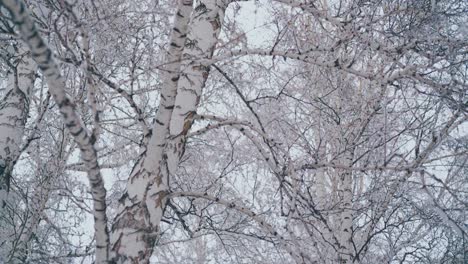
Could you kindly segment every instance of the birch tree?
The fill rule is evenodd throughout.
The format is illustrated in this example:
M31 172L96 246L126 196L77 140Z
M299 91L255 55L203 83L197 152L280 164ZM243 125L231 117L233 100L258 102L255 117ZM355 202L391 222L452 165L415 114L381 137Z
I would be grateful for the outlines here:
M8 38L11 47L2 62L5 74L16 78L6 78L1 110L8 114L0 124L0 141L8 174L1 177L3 194L11 186L10 198L21 206L16 214L11 206L1 212L8 237L1 245L4 262L68 263L72 262L127 263L437 263L466 261L466 93L466 4L461 1L237 1L219 0L141 1L34 1L2 0L0 33ZM12 91L23 91L24 97L11 97Z
M1 157L0 160L1 166L0 181L0 202L3 208L9 190L10 180L14 165L19 157L22 140L24 133L25 124L27 119L30 99L33 89L36 71L36 66L25 49L22 44L9 47L7 53L2 56L10 66L5 93L0 108L0 125L1 123L0 140ZM15 62L10 62L11 57L16 57Z

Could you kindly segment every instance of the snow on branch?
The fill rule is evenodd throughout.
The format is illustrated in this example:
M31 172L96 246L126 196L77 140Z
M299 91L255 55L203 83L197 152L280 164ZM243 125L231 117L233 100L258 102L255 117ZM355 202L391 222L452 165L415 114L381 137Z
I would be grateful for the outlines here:
M106 191L103 180L101 175L96 152L94 145L96 139L90 136L77 111L74 102L65 92L65 82L56 63L51 50L41 36L29 14L29 12L23 1L19 0L1 0L0 5L5 7L9 12L14 23L17 27L21 34L22 39L28 44L33 58L36 62L46 78L49 90L57 104L62 115L64 123L80 148L82 157L86 165L88 177L90 184L94 205L94 210L96 238L96 263L106 263L108 259L109 236L108 232L106 210Z
M168 195L168 198L185 197L193 197L200 198L212 201L225 206L228 208L235 210L248 216L258 224L263 229L276 238L280 243L287 251L296 261L296 263L308 263L304 260L308 259L305 254L297 245L295 248L290 246L287 242L285 237L278 233L275 228L259 215L245 206L239 204L235 202L232 202L225 200L212 196L207 193L187 192L173 192ZM299 250L299 253L295 252Z

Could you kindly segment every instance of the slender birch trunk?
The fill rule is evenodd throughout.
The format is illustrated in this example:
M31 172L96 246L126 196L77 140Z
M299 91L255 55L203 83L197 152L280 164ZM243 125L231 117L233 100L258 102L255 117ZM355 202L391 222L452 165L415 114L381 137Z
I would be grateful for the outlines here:
M37 68L30 55L25 53L27 51L20 43L18 46L19 54L22 54L15 68L11 69L7 82L6 93L0 104L0 208L3 208L9 189L11 175L14 165L19 157L20 153L20 148L27 118L29 111L29 106L30 98L34 85L35 75Z
M133 169L127 183L126 191L119 202L118 214L114 220L111 237L113 260L117 263L147 263L152 255L154 243L159 231L159 225L163 212L163 197L168 188L168 176L165 164L166 157L164 151L169 133L169 125L177 93L177 84L180 77L180 63L187 35L188 26L193 7L193 2L185 0L179 2L166 58L167 64L163 74L163 85L160 98L160 106L156 115L151 137L144 153Z
M353 187L352 170L343 170L339 172L339 179L338 196L340 199L340 212L338 217L339 219L337 229L337 236L340 244L339 257L339 263L343 263L348 264L353 262L353 249L352 238L353 216ZM353 158L353 151L346 149L343 154L340 160L340 164L344 164L350 167L352 166Z
M349 80L343 79L339 89L338 97L334 98L334 103L336 106L337 111L344 113L338 127L329 127L329 132L333 135L331 138L331 146L335 155L337 156L337 163L344 165L345 169L335 169L333 177L334 183L335 200L334 204L338 205L338 212L334 217L334 234L337 239L335 243L335 249L337 253L335 262L342 264L349 264L353 262L354 255L353 238L352 230L353 226L353 175L352 170L348 169L353 166L355 147L354 145L356 140L354 117L346 115L346 107L349 103L350 97L347 90L348 86L346 84Z
M329 201L335 200L333 190L334 188L333 179L330 179L329 170L325 168L320 168L316 170L316 181L314 189L317 199L316 204L319 210L323 210L325 213L331 207L330 204L335 204ZM331 248L328 243L334 244L337 240L337 238L327 226L330 222L331 217L327 214L323 214L324 220L322 220L327 222L318 222L317 227L326 243L318 249L317 250L323 260L325 260L325 264L330 262L328 260L332 259L335 261L333 257L337 252ZM326 150L329 146L327 135L327 125L324 121L319 127L325 127L325 134L317 131L316 138L316 142L321 142L322 145L318 148L318 156L325 159L327 155Z
M49 90L57 104L66 126L70 132L81 151L81 155L86 167L92 195L94 208L96 248L96 263L107 263L109 256L109 239L107 226L106 205L106 192L100 171L97 157L97 153L94 147L95 138L91 137L76 110L76 106L72 100L65 92L65 82L55 61L52 52L40 35L23 1L19 0L0 0L0 5L5 7L9 12L13 22L19 31L22 38L28 45L34 60L38 65L46 78Z
M224 17L224 13L230 1L224 0L206 0L200 2L195 10L186 43L183 57L184 61L181 77L179 81L175 106L170 123L170 140L167 152L168 158L168 166L170 173L174 172L184 152L187 133L191 127L199 104L204 86L209 74L210 66L207 59L211 59L216 46Z
M201 93L208 76L209 66L201 63L200 59L211 58L216 45L227 2L218 0L205 0L199 2L192 17L192 21L187 30L187 25L192 9L191 1L184 1L180 4L171 38L171 43L167 58L169 62L184 60L182 65L175 63L171 65L165 77L165 81L161 93L161 105L156 117L152 135L148 147L141 160L137 163L132 171L125 193L120 201L120 207L112 229L112 249L115 255L113 260L117 263L148 263L153 251L154 244L159 232L159 227L165 205L170 173L174 173L183 154L185 146L185 138L191 126L196 109L200 100Z

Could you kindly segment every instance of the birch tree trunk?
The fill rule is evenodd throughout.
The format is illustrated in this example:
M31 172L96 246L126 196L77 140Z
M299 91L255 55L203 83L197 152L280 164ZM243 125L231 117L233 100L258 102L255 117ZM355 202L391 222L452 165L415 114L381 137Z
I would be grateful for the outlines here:
M339 263L349 264L353 262L353 247L352 240L353 236L352 232L353 222L353 187L352 170L348 170L339 170L339 175L338 198L339 196L341 206L339 215L339 219L337 229L337 236L340 244L339 257ZM353 150L347 149L345 144L345 150L343 151L343 155L340 160L341 160L340 164L344 164L350 167L352 166L353 158Z
M159 232L159 226L165 206L170 174L174 173L184 152L186 135L192 124L194 115L199 102L202 90L208 76L209 66L199 61L205 58L211 58L216 45L227 3L219 0L206 0L199 2L192 17L192 21L187 30L188 21L192 10L192 2L183 0L179 5L169 51L167 57L168 62L184 61L183 66L176 62L170 65L164 78L164 82L161 93L161 103L156 117L152 135L146 152L133 169L127 184L127 189L120 201L118 213L112 228L112 249L115 254L113 260L118 263L148 263L153 251L154 244Z
M352 231L353 225L353 174L351 169L335 169L336 177L338 182L337 189L337 194L339 207L338 220L335 232L339 243L339 247L338 263L349 264L353 262L354 251L353 244L353 235ZM343 165L348 168L352 168L353 164L356 140L356 131L360 122L355 122L355 116L349 113L347 106L353 101L349 91L354 87L348 84L352 81L343 77L339 90L339 97L336 101L337 107L342 113L342 121L339 126L339 131L333 140L336 150L334 155L338 155L338 163Z
M334 245L336 257L333 262L344 264L348 264L353 263L354 254L352 229L353 227L353 174L351 169L353 165L356 138L355 131L360 123L355 121L355 115L351 114L348 108L352 101L349 90L353 88L348 84L350 80L338 77L338 89L339 93L332 99L332 103L341 116L341 121L337 123L324 125L331 136L329 139L330 148L337 163L342 165L344 168L334 168L332 171L333 190L332 196L333 204L337 206L337 213L332 216L333 234L336 238Z
M84 161L90 184L93 201L95 223L94 223L96 243L96 263L107 263L109 257L108 254L109 238L107 225L106 206L106 192L101 174L96 151L94 145L96 139L90 136L83 122L77 112L75 104L65 91L65 81L62 76L57 64L50 49L39 34L34 22L31 18L27 9L23 1L19 0L0 0L0 5L5 7L9 12L13 22L20 32L21 37L28 45L34 60L45 76L49 90L57 104L65 125L70 132L80 149L82 158Z
M187 34L188 25L194 2L185 0L179 3L170 40L170 44L166 57L167 65L164 73L160 99L160 106L156 115L151 137L144 153L133 169L127 183L126 191L119 202L118 214L114 220L111 237L113 260L118 263L147 263L152 255L154 242L159 230L159 225L163 212L162 200L156 200L160 197L148 196L148 193L161 196L167 191L167 172L164 164L165 160L164 151L169 131L169 124L177 93L177 85L180 75L180 62Z
M186 43L183 58L185 63L182 67L181 79L179 81L176 100L174 109L170 123L170 142L167 153L168 157L168 166L170 173L174 172L184 152L187 133L191 127L199 104L204 86L209 74L210 66L207 59L211 59L215 49L226 9L229 1L223 0L211 0L209 1L201 1L195 10Z
M28 53L26 55L26 49L19 43L18 48L19 59L15 68L11 69L12 72L8 75L8 79L5 96L0 103L0 207L3 208L5 200L9 190L10 180L14 165L19 157L21 144L25 126L29 111L29 103L34 84L35 74L37 67Z

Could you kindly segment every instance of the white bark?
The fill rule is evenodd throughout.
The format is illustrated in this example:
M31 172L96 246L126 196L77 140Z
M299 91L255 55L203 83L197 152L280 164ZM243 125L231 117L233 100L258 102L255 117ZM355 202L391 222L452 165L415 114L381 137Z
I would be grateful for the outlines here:
M152 134L145 152L133 169L128 182L126 191L120 201L117 216L112 227L112 240L113 260L118 263L147 263L152 254L155 239L158 234L160 221L162 217L164 206L164 196L168 188L168 176L165 164L166 160L164 153L169 132L169 124L173 109L177 92L177 85L180 74L180 62L184 45L187 35L188 24L193 7L192 1L179 1L178 10L175 17L174 26L171 34L170 43L166 59L169 63L164 70L163 78L164 82L161 91L160 105L156 116Z
M30 97L34 86L35 74L37 67L31 57L20 42L17 46L17 51L15 55L19 58L12 66L11 71L8 75L6 91L5 95L0 103L0 216L4 207L8 201L8 194L13 170L16 162L20 155L20 148L24 134L25 125L29 110ZM8 242L9 237L6 235L0 237L0 245Z
M353 235L352 236L353 218L353 187L352 170L346 170L342 171L338 170L339 181L338 192L338 196L340 200L340 212L338 216L339 222L337 229L337 237L340 244L339 257L339 263L344 263L348 264L353 262L353 253L354 253L352 241ZM352 150L345 150L341 159L343 164L345 164L352 167L353 155Z
M10 13L13 21L20 32L23 39L28 45L34 60L38 65L46 78L49 90L57 104L62 115L64 122L80 149L82 157L85 163L90 183L94 206L96 248L96 263L106 263L108 259L108 251L109 241L107 225L106 206L106 192L100 171L96 151L94 147L95 138L89 136L87 130L78 114L74 103L65 92L65 82L55 61L51 50L40 36L35 24L32 20L23 1L17 0L1 0L0 5L4 6Z
M168 70L164 78L165 82L161 92L161 105L155 120L155 126L146 151L131 173L126 192L120 201L119 212L113 225L112 248L116 255L113 260L119 263L147 263L152 254L154 243L159 231L159 226L165 204L170 173L175 171L184 152L186 135L191 126L195 112L199 102L202 90L208 76L208 66L199 62L198 58L211 58L221 29L221 25L227 3L223 1L210 0L212 1L200 1L193 16L191 25L186 29L192 6L190 1L181 1L171 38L170 50L167 58L169 62L176 62L183 58L185 62L182 66L176 63L169 65ZM185 44L183 56L180 52L184 42Z
M35 74L37 67L33 61L29 54L25 54L26 50L20 44L18 48L20 57L15 69L11 69L12 72L8 75L8 79L5 96L0 103L0 208L2 208L6 199L9 188L9 184L14 165L20 154L20 147L29 110L29 103L34 84Z
M209 59L212 57L218 38L220 32L225 10L227 6L226 1L218 0L200 1L193 16L193 20L190 27L183 57L184 61L182 68L183 72L179 81L175 105L170 124L170 130L171 138L176 142L176 138L181 139L185 137L192 124L195 113L200 101L202 91L209 73L209 63L202 59ZM178 151L180 146L175 146ZM175 164L170 164L171 168ZM176 164L177 159L173 160Z
M339 243L338 256L338 263L349 264L353 262L354 255L352 227L353 229L353 170L347 170L335 169L335 178L337 182L336 190L338 200L337 202L339 210L335 224L335 234ZM353 166L353 162L356 142L358 139L355 131L359 129L359 123L355 124L352 116L348 121L345 113L339 126L340 130L335 132L335 138L332 139L335 155L338 155L338 162L349 168ZM339 97L335 99L338 110L345 109L350 99L346 90L348 88L345 83L351 80L344 79L338 95Z

